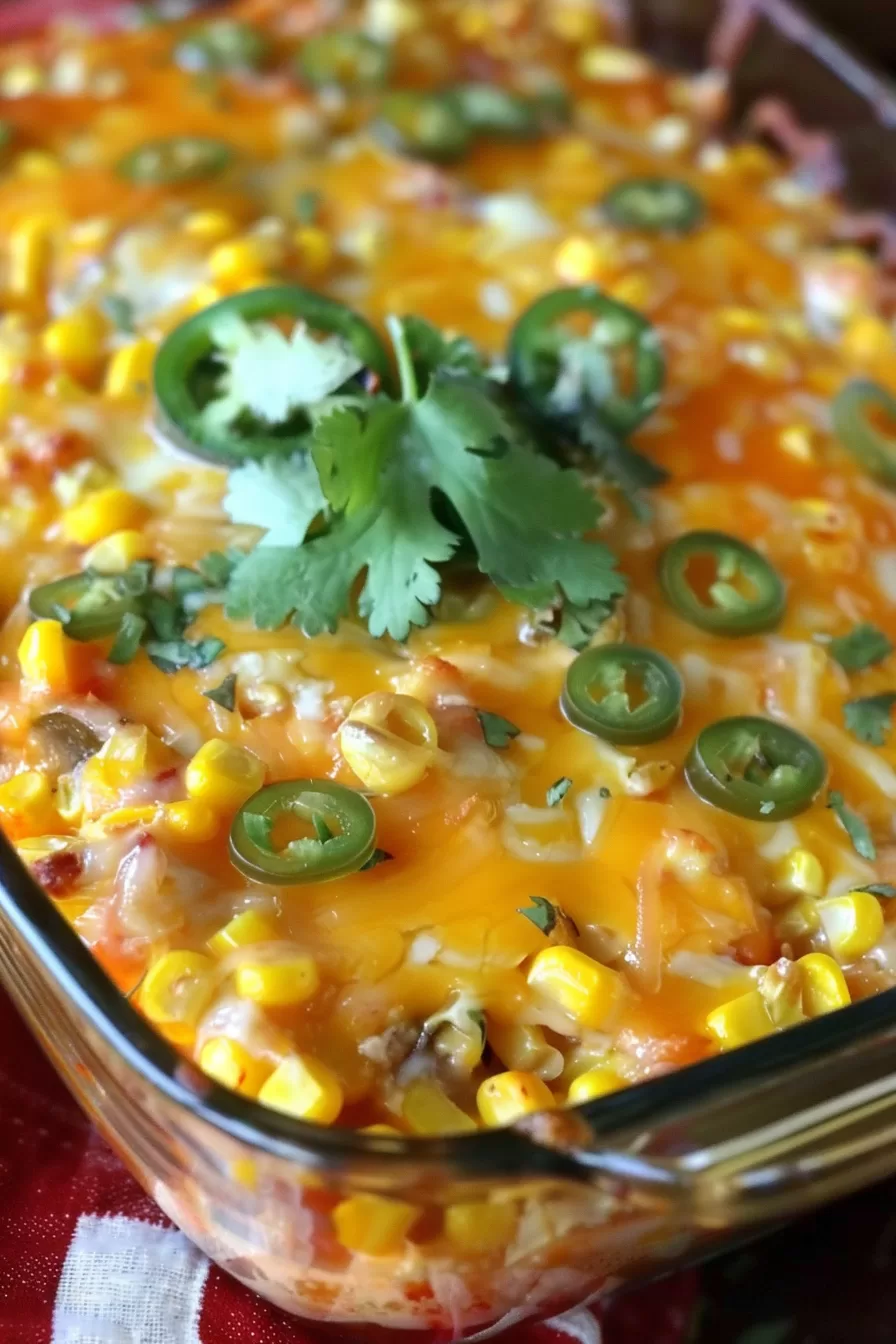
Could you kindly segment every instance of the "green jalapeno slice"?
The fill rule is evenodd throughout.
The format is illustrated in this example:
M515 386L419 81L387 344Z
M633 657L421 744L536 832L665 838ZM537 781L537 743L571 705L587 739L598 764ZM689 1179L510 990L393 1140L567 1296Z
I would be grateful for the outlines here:
M669 660L658 651L625 644L602 646L586 650L569 667L561 700L562 711L573 725L616 745L639 745L654 742L666 736L676 728L680 720L683 691L680 675ZM632 696L635 689L639 692L636 702Z
M29 595L29 608L34 618L59 620L70 639L87 642L117 633L123 616L129 613L139 614L142 599L148 588L151 566L137 563L123 575L101 575L88 571L64 577L36 588Z
M365 319L336 300L298 286L284 285L256 289L225 298L191 317L168 335L157 353L153 375L159 429L193 455L231 466L247 459L294 452L303 445L308 426L307 403L301 400L292 360L276 388L282 420L268 419L273 404L263 378L271 376L270 350L258 342L266 334L275 336L274 357L289 356L283 340L269 330L279 318L293 319L337 341L327 342L335 371L335 382L343 385L364 368L386 383L392 381L388 356L376 332Z
M301 79L312 88L336 87L352 92L362 92L381 88L386 82L392 69L392 54L389 47L360 32L334 32L319 33L304 42L296 59L296 68Z
M869 379L855 379L846 384L835 397L832 406L832 418L834 431L844 446L860 464L876 479L886 486L896 489L896 428L888 433L870 420L870 413L879 412L892 426L896 426L896 397L887 389Z
M657 233L684 234L694 231L705 219L706 208L702 197L689 185L675 178L630 178L616 185L601 200L601 209L606 219L616 227Z
M695 742L685 766L685 777L692 790L704 801L725 811L757 821L777 821L791 818L808 808L824 786L827 770L824 756L815 744L800 733L779 723L755 715L723 719L705 728Z
M679 615L701 629L714 634L737 637L768 631L779 622L786 604L785 588L780 576L766 559L745 542L721 532L695 531L681 536L667 546L660 559L659 580L663 594ZM707 585L705 600L697 590L687 572L691 562L707 562L713 573Z
M333 880L362 869L375 852L376 818L369 801L361 794L329 780L305 779L267 785L250 798L237 813L230 832L230 858L236 869L254 881L277 885L294 885ZM278 848L273 837L276 824L291 817L311 825L315 835L301 836Z
M475 133L500 137L525 139L537 136L541 127L535 104L523 95L489 83L472 82L451 87L447 95L454 101L467 124Z
M520 317L512 330L508 349L511 381L540 414L572 425L591 414L615 433L626 434L636 428L658 405L665 377L665 362L655 328L637 312L589 285L555 290L538 298ZM564 325L566 319L584 316L595 319L587 336L577 335Z
M411 157L438 163L452 162L463 156L470 146L472 135L471 128L456 101L450 94L410 91L401 91L388 95L382 102L378 116L373 126L373 132L383 145L390 150Z
M270 45L266 37L250 23L228 19L215 19L204 24L182 39L174 48L174 59L179 66L187 71L221 73L259 69L264 65L270 53Z
M201 180L217 175L230 165L234 157L234 150L226 142L209 137L197 136L175 136L146 142L124 155L115 166L117 174L138 185L173 185Z

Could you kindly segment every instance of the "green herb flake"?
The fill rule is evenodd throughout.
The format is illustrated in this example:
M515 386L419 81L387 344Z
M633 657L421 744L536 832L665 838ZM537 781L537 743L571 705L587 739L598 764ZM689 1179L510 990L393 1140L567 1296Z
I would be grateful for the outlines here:
M832 790L829 794L827 806L832 809L849 836L857 855L869 861L874 861L877 856L876 847L867 824L860 815L848 807L841 793Z
M148 655L155 666L165 673L170 674L185 668L200 670L212 664L226 647L222 640L212 637L207 637L195 642L184 639L156 640L147 641L146 648Z
M109 662L118 665L125 665L132 662L138 651L147 629L147 622L136 613L128 612L123 615L115 638L107 657Z
M885 660L893 651L893 645L886 634L870 623L863 623L856 626L848 634L832 640L828 646L832 657L848 672L858 672Z
M555 807L563 800L572 786L572 778L564 776L555 781L546 791L546 802L549 807Z
M889 737L892 725L891 718L891 710L896 701L896 692L885 692L874 695L855 699L844 704L843 709L845 726L859 741L878 747L884 745Z
M532 923L540 931L546 935L551 935L561 917L558 908L545 898L534 895L531 899L532 904L517 911Z
M487 746L497 749L505 749L512 740L519 736L521 730L507 719L497 714L487 711L477 710L476 715L479 721Z
M379 865L393 861L394 856L386 850L380 848L376 848L368 861L362 867L360 871L367 871L379 866Z
M871 894L882 899L891 899L896 898L896 886L883 882L876 882L865 885L851 888L855 891Z
M312 821L317 841L323 845L334 838L334 833L322 814L314 812L312 816Z
M236 703L237 677L235 673L229 673L218 686L204 692L203 695L229 712L234 712Z
M134 303L125 296L111 293L104 296L101 302L102 309L116 330L122 334L133 335L136 330Z
M197 567L201 576L213 589L218 590L225 588L236 566L243 557L241 553L224 553L217 550L206 554L198 563Z
M314 224L319 216L322 200L322 193L313 189L306 189L297 193L295 200L295 215L299 225L306 226Z

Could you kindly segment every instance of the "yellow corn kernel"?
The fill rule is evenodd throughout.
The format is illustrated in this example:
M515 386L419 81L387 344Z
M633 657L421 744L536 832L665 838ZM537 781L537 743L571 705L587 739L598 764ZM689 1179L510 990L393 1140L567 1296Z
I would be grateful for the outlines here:
M83 804L78 775L70 773L66 773L58 776L56 783L56 808L63 821L68 825L79 825L83 814Z
M383 1123L376 1123L361 1128L360 1132L372 1135L394 1137L401 1137L401 1131L397 1128L391 1125Z
M476 1122L455 1104L446 1094L439 1084L431 1080L421 1078L411 1083L406 1089L402 1104L402 1116L414 1134L430 1136L473 1131L477 1128Z
M247 1095L255 1096L271 1072L271 1065L253 1056L238 1042L225 1037L216 1037L208 1040L201 1049L198 1060L199 1066L208 1076L225 1086Z
M75 368L92 367L102 358L109 323L95 309L86 307L74 310L48 324L42 333L42 347L46 356L53 361Z
M231 285L249 279L261 278L269 266L276 261L279 250L273 239L257 237L247 237L217 244L208 257L209 272L214 283Z
M147 971L139 991L139 1000L142 1011L151 1022L162 1027L179 1027L194 1028L211 1001L215 988L215 963L202 953L182 950L166 953L151 965Z
M451 1023L446 1023L437 1030L433 1039L433 1048L436 1054L449 1062L452 1068L470 1074L482 1058L484 1044L483 1033L471 1022L471 1030L466 1031Z
M564 946L551 946L538 953L532 962L527 977L527 985L555 1002L579 1024L587 1029L600 1030L606 1027L619 1003L623 990L623 983L619 974L604 966L577 949Z
M62 167L57 157L47 152L38 150L27 150L17 155L11 166L15 175L30 181L51 181L61 177Z
M46 74L41 65L34 61L17 60L7 66L0 75L0 96L7 98L19 98L31 96L43 90L46 84Z
M110 789L117 789L132 783L149 773L153 765L161 761L161 744L144 725L127 725L115 730L93 760L98 765L97 780Z
M519 1213L512 1203L493 1203L482 1201L451 1205L445 1210L444 1228L447 1238L459 1249L470 1255L490 1253L503 1250L514 1238Z
M825 888L825 875L821 862L813 852L798 846L783 856L775 871L774 884L776 890L789 896L798 896L802 895L816 898L823 895Z
M31 686L61 692L71 689L72 673L71 657L72 651L66 639L61 622L50 619L42 619L30 624L18 645L18 659L23 677Z
M177 838L190 843L203 843L209 841L218 833L220 822L218 814L204 802L196 799L188 799L166 805L163 810L162 817L166 829Z
M490 1021L488 1027L488 1041L500 1061L507 1069L531 1072L544 1079L549 1081L559 1076L563 1069L563 1055L548 1043L540 1026L525 1024L508 1024Z
M204 283L196 288L190 296L188 302L188 306L191 311L201 311L215 303L225 296L225 291L218 286L210 283Z
M207 947L218 957L224 957L237 948L277 940L278 932L274 923L267 915L255 910L246 910L235 916L225 925L207 940Z
M216 810L223 812L235 811L263 786L265 770L263 762L249 750L221 739L213 738L204 743L188 764L185 777L187 790L190 795L207 803Z
M117 350L110 361L105 377L104 390L107 396L116 399L136 398L145 393L150 384L152 368L156 349L155 343L146 338L138 338Z
M206 209L192 212L188 215L183 224L184 232L189 236L208 242L218 242L233 234L236 229L236 222L230 214L222 210L214 209Z
M646 57L631 49L605 44L588 47L582 54L579 64L579 70L583 77L591 81L613 84L628 84L644 80L651 73L651 66Z
M818 910L822 927L833 955L839 962L848 963L856 960L867 954L881 938L884 928L883 911L877 898L869 892L855 890L841 896L825 899L818 902Z
M636 309L646 309L654 295L650 280L644 273L633 273L622 277L608 286L608 291L614 299Z
M264 1105L297 1118L327 1124L334 1122L343 1107L343 1092L336 1075L324 1064L307 1055L295 1055L284 1058L260 1089L257 1098Z
M760 336L766 334L770 327L770 320L767 314L756 309L738 306L720 308L716 318L726 334L742 336Z
M339 743L344 759L365 786L385 794L402 793L420 781L435 758L437 747L437 731L434 721L422 703L412 697L388 692L374 692L356 701L339 731Z
M810 463L814 461L816 456L814 444L815 438L815 433L812 427L806 424L794 423L782 429L778 436L779 448L797 461L804 463Z
M706 1018L707 1029L723 1051L729 1050L770 1035L775 1030L765 999L757 988L713 1010Z
M150 557L151 548L144 534L136 529L124 529L113 533L98 542L87 551L83 559L84 566L101 574L117 574L124 573L134 561Z
M582 1074L570 1084L567 1097L569 1104L580 1104L612 1093L623 1088L625 1085L622 1079L611 1069L604 1067L596 1067Z
M35 214L25 218L11 230L9 242L9 272L8 283L11 294L32 303L43 299L52 250L52 237L58 220L49 216Z
M28 771L11 777L0 786L0 812L5 828L14 839L49 834L59 830L60 819L54 805L52 791L47 777L39 771Z
M342 1245L351 1251L377 1256L392 1254L402 1250L408 1233L421 1212L419 1208L405 1202L373 1194L357 1194L341 1202L334 1208L332 1216L337 1238Z
M803 987L803 1009L810 1018L850 1005L849 991L841 969L833 958L823 953L810 953L798 959L796 964L800 969Z
M533 1074L520 1071L509 1071L485 1079L477 1091L477 1107L484 1122L491 1127L496 1127L511 1124L523 1115L554 1108L556 1104L555 1098L544 1081Z
M80 502L65 510L61 519L61 528L64 539L82 546L89 546L119 531L137 529L147 517L147 510L144 504L132 494L118 487L110 487L90 493Z
M95 820L84 824L82 834L88 838L103 836L112 831L128 829L135 826L147 828L153 826L158 819L161 810L154 803L136 806L128 806L105 811Z
M322 275L331 265L333 257L333 246L329 235L319 227L309 225L297 229L294 234L294 242L306 274L313 276Z
M780 910L776 910L772 925L775 936L781 943L790 943L811 937L821 928L817 900L806 897L802 897L789 903Z
M235 972L235 987L238 995L266 1007L283 1007L297 1005L306 1001L316 993L320 985L320 979L315 961L308 955L298 954L272 963L245 962L239 965Z
M867 314L854 317L848 322L840 338L840 345L847 358L859 364L872 362L892 355L894 348L894 333L889 324L877 315Z
M554 7L549 7L545 15L550 31L562 40L574 44L582 45L586 42L594 42L599 35L604 22L602 15L594 8L579 3L571 4L567 3Z
M558 277L568 284L578 284L593 283L605 278L619 263L618 249L610 241L589 239L581 236L574 236L565 240L558 248L554 256L554 270Z

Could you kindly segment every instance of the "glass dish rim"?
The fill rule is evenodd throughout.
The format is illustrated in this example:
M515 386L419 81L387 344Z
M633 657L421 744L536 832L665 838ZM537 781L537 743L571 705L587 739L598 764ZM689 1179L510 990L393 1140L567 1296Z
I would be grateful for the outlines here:
M22 861L10 841L0 831L0 909L63 994L128 1067L180 1111L267 1156L306 1167L336 1170L366 1159L387 1164L398 1179L404 1171L434 1163L470 1177L561 1177L589 1180L589 1168L576 1160L575 1151L548 1148L517 1126L435 1138L373 1135L338 1126L322 1127L283 1115L211 1081L155 1031L119 990ZM896 1025L896 987L790 1030L565 1111L586 1121L594 1146L612 1149L624 1135L668 1123L706 1103L785 1073L796 1066L819 1061ZM723 0L714 27L724 24L727 11L765 18L783 34L799 42L873 107L882 121L896 126L896 88L788 0Z

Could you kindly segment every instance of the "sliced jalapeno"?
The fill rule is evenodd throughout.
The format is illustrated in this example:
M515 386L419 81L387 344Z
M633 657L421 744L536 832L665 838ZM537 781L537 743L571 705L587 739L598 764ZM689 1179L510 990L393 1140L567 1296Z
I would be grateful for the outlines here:
M499 137L527 139L537 135L540 128L538 115L532 101L520 94L486 83L472 82L452 87L447 94L454 101L467 124L474 132Z
M456 101L449 95L412 91L402 91L391 94L384 99L373 127L374 134L390 150L412 157L439 163L455 161L464 155L470 146L472 132Z
M834 399L832 406L832 419L835 432L844 446L870 474L883 484L896 489L896 429L889 433L869 419L872 412L879 412L892 426L896 426L896 397L886 388L868 379L855 379L845 385Z
M601 206L603 213L609 222L621 228L663 233L682 234L695 230L704 220L706 211L704 199L688 184L673 178L645 178L628 179L616 185L602 199Z
M29 596L29 608L34 618L60 620L69 638L81 641L92 641L116 633L124 614L138 612L145 586L130 582L129 576L103 576L85 572L61 578L34 589Z
M206 408L223 399L220 384L223 357L216 336L235 317L241 324L268 323L287 317L304 322L311 331L339 337L346 352L386 382L392 381L389 361L378 335L364 318L335 300L298 286L285 285L257 289L228 297L194 315L168 335L157 353L153 377L159 427L183 448L197 456L230 465L251 458L296 451L303 444L308 425L306 410L300 407L279 425L234 407L232 419L209 418Z
M328 780L303 779L268 785L252 796L237 813L230 832L230 858L235 867L251 880L274 885L294 885L332 880L360 870L371 858L375 850L376 819L371 805L363 795ZM304 821L314 829L315 835L294 839L280 848L275 847L274 833L276 825L290 817Z
M781 577L765 558L745 542L721 532L695 531L681 536L667 546L660 559L659 580L663 594L679 615L701 629L718 635L745 636L769 630L778 623L785 609L786 593ZM713 572L708 577L705 600L696 590L688 572L691 563L703 560Z
M297 71L302 80L313 88L336 87L355 92L360 92L381 88L386 82L392 69L392 54L389 47L360 32L325 32L315 35L304 42L296 58Z
M224 73L230 71L253 70L262 67L270 55L270 45L266 37L250 23L228 19L218 19L207 22L180 41L174 49L174 59L179 66L188 71Z
M731 813L754 820L776 821L793 817L809 807L824 786L827 770L824 756L815 744L803 735L781 724L756 716L744 716L721 720L704 729L695 742L685 766L685 776L691 788L704 801Z
M230 165L234 156L233 148L224 141L203 136L174 136L144 143L123 156L118 162L115 170L118 175L138 185L173 185L205 179L217 175Z
M604 645L587 650L578 656L568 669L560 706L572 725L617 745L640 745L656 741L666 736L676 728L680 719L683 690L680 676L670 661L657 651L630 645ZM630 682L636 683L639 699L633 700Z
M665 376L665 363L657 333L644 317L590 285L555 290L540 297L520 316L511 333L508 350L511 379L519 391L543 415L573 424L591 413L616 433L628 434L658 406ZM564 326L565 319L584 315L595 318L589 333L582 338Z

